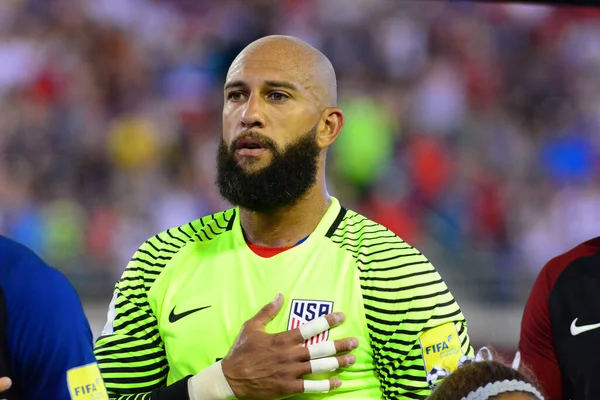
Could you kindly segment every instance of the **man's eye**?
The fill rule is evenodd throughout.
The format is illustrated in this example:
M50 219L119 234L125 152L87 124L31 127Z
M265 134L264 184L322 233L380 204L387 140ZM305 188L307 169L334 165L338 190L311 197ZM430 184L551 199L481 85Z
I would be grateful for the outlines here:
M284 101L288 99L289 98L286 94L279 92L271 92L269 95L269 99L275 101Z
M240 101L244 99L244 94L240 92L232 92L227 95L227 99L231 101Z

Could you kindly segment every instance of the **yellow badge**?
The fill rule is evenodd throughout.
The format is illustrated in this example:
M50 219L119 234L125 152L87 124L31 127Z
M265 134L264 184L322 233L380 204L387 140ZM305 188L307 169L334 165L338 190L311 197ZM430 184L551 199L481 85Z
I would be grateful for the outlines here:
M425 369L425 373L429 373L433 367L440 367L451 372L457 368L460 358L464 355L462 351L459 335L454 323L450 322L431 329L423 333L420 337L420 341Z
M72 400L109 400L108 395L97 364L94 363L71 369L67 371L67 378L70 395Z

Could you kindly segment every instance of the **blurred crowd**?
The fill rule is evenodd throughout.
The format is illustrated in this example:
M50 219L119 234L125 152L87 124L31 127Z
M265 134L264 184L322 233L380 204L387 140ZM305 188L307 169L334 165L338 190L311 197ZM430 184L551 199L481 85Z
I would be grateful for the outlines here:
M429 255L448 281L462 281L479 298L505 304L519 296L514 283L533 278L547 259L600 232L600 9L539 6L384 0L219 0L4 0L0 10L0 232L26 244L68 275L85 296L108 291L139 244L157 232L229 206L221 200L214 186L216 144L219 138L223 80L229 63L247 43L266 34L289 34L306 40L329 56L337 71L341 106L347 116L344 131L329 153L329 190L346 204L390 228Z

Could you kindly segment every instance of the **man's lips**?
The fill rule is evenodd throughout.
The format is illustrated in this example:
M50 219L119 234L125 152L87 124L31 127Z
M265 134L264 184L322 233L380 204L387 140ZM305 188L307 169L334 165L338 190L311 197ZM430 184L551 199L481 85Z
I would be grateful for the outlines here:
M256 157L268 151L268 149L264 148L242 148L238 150L236 150L236 154L240 156L243 156Z
M269 149L259 140L251 137L247 137L237 140L235 144L235 151L237 155L242 156L256 157L262 154Z

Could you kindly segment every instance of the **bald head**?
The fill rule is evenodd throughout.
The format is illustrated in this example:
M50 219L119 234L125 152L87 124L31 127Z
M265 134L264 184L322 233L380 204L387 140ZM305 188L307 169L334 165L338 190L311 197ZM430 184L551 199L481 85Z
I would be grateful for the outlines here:
M240 52L231 65L227 75L227 81L237 72L248 65L260 67L261 65L270 66L276 65L288 74L314 96L319 105L323 107L337 106L337 86L335 72L331 63L327 57L318 50L302 40L288 36L275 35L261 38L253 42Z

